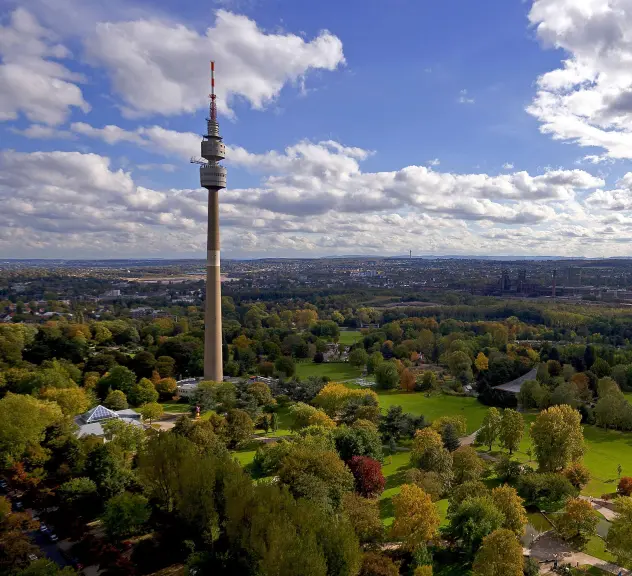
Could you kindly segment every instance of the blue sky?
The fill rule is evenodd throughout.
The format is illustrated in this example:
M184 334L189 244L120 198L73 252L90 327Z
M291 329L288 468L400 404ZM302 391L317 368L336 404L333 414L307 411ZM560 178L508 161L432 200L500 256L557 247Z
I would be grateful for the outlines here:
M436 254L629 255L632 220L632 100L631 41L632 7L627 0L444 1L436 3L409 0L375 1L226 0L204 5L192 2L111 2L106 9L93 0L0 0L0 237L0 257L204 256L205 196L189 157L196 154L206 115L209 59L216 59L221 131L227 144L228 190L222 193L222 250L225 257L312 256L335 254Z

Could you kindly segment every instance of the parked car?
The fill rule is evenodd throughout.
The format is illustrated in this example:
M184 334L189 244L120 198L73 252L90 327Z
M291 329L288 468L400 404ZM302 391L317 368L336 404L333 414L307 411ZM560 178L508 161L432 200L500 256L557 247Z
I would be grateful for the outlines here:
M45 533L49 532L49 530L48 526L43 523L41 524L40 525L40 529L39 527L40 532Z
M37 560L38 558L35 554L31 553L27 556L29 560L29 561L33 562Z
M6 481L2 480L0 480L0 489L5 490L8 488L8 485Z
M58 537L57 535L53 533L49 533L49 538L51 541L52 542L56 542L58 541Z
M18 510L22 510L23 508L23 503L21 501L17 501L15 505Z

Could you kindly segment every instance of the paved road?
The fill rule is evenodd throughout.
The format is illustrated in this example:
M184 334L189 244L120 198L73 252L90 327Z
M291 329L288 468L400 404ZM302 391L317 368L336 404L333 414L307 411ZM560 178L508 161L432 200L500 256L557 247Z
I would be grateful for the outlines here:
M30 534L34 542L40 549L45 556L56 563L62 568L69 565L60 551L57 545L49 540L48 536L38 531L35 531Z

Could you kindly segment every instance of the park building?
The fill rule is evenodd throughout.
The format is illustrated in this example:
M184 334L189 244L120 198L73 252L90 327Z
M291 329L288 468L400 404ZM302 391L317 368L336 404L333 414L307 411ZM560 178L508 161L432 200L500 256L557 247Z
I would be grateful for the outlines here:
M113 419L118 419L135 426L144 427L141 421L141 415L137 412L131 409L127 409L115 411L109 409L101 405L98 405L82 415L76 416L74 420L78 427L76 434L79 438L91 435L98 437L104 438L105 434L102 424L106 421Z

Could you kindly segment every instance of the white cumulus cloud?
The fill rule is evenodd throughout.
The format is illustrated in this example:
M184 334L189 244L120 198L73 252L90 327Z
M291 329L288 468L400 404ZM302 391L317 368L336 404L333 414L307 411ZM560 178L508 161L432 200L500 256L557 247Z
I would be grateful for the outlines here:
M265 33L252 19L223 10L217 10L214 24L202 34L184 25L162 20L141 19L132 21L98 23L94 34L85 39L90 59L107 69L112 80L114 91L122 98L127 115L174 114L193 111L208 105L209 77L209 54L216 60L217 90L219 111L225 114L232 114L230 106L235 97L245 98L254 108L262 108L276 97L286 83L301 80L311 70L333 70L344 63L342 42L334 35L326 31L309 41L290 33Z

